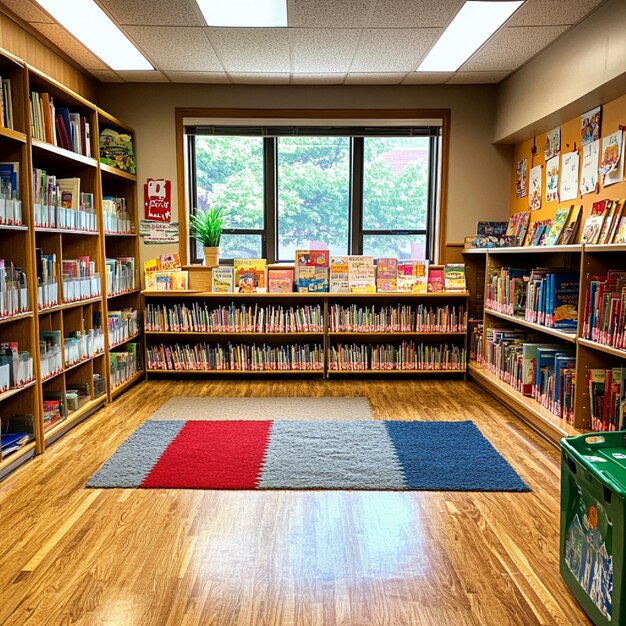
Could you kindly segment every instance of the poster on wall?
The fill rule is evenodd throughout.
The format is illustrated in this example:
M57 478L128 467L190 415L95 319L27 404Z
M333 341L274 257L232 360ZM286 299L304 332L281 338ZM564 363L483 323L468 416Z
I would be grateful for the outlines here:
M560 178L560 190L559 195L560 201L568 201L576 198L578 194L578 187L579 165L580 160L578 151L563 154L562 158Z
M544 147L544 152L545 160L547 161L560 154L561 142L561 131L560 126L546 133L546 141Z
M581 145L584 146L593 142L600 138L601 111L601 107L597 107L585 113L581 117Z
M599 174L604 176L603 185L606 186L623 181L624 175L624 132L620 130L602 139L602 150L600 160Z
M595 192L598 182L598 167L599 147L600 141L597 140L584 146L583 151L582 167L580 181L580 193L583 195Z
M179 227L178 222L158 222L144 219L139 221L139 234L145 244L175 244L179 242Z
M535 210L541 208L542 192L541 188L542 176L542 166L538 165L530 169L529 176L529 210Z
M558 185L559 177L559 156L555 156L546 163L546 203L557 201L559 197L559 189Z
M144 199L145 219L154 221L167 222L171 221L171 181L163 179L148 179L144 186Z
M527 159L524 159L517 161L516 170L516 197L521 198L525 197L527 193L526 181L527 169Z

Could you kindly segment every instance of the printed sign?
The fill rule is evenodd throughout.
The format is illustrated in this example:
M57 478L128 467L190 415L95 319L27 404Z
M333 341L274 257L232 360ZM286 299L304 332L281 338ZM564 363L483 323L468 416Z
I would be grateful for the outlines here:
M143 239L145 244L171 244L179 242L179 237L178 222L173 222L165 223L148 220L140 220L139 225L139 234Z
M144 186L144 197L145 219L154 221L167 222L171 221L171 181L163 179L148 179Z

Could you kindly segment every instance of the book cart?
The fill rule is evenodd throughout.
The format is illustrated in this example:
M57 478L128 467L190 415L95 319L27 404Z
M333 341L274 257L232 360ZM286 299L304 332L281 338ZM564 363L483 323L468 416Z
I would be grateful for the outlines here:
M0 77L10 79L9 99L12 115L12 129L4 122L0 130L0 162L17 173L19 184L11 199L6 196L4 185L0 197L0 257L4 262L6 279L10 278L7 268L16 269L25 276L17 304L5 293L0 295L0 341L3 345L2 355L6 362L6 346L19 350L20 372L23 364L29 366L30 379L12 375L9 388L0 392L0 422L4 448L0 456L0 479L47 446L122 391L111 384L107 315L110 308L106 294L106 255L138 257L137 234L127 235L123 243L107 245L102 210L102 194L123 194L132 210L133 232L137 233L136 214L136 177L100 164L98 157L99 128L106 126L127 128L70 89L6 52L0 51ZM81 151L56 145L50 134L54 119L51 114L43 135L44 121L30 103L46 93L44 109L52 111L48 98L52 98L55 109L66 109L83 118ZM88 194L85 206L63 208L60 201L51 209L44 194L49 176L78 182L80 192ZM67 274L68 266L76 263L76 267L89 268L91 274L77 277ZM122 305L141 309L139 291L135 289L135 297ZM48 400L58 400L59 412L50 417Z
M573 416L568 420L560 418L543 406L534 398L523 394L487 368L484 363L471 356L469 364L469 375L474 380L556 445L562 437L575 435L591 430L591 399L589 393L589 370L594 368L621 367L626 361L626 350L615 348L584 337L583 332L586 293L591 276L605 273L610 269L626 269L626 246L618 244L594 245L573 244L565 246L525 247L498 248L465 250L463 254L465 262L478 274L484 272L486 286L490 273L505 267L511 267L532 269L539 267L562 267L579 276L578 320L576 329L570 332L529 321L517 315L512 315L491 309L485 304L482 318L483 332L479 340L482 345L482 354L486 355L487 333L490 328L526 329L536 336L536 341L559 345L565 349L569 346L575 355L575 386L573 402Z
M425 294L401 293L248 293L216 293L190 290L186 291L144 291L145 303L146 372L148 376L180 374L274 375L279 374L324 378L343 376L412 375L465 375L467 291ZM388 318L391 313L403 310L410 317L421 305L422 309L462 311L455 330L416 330L415 320L411 330L393 330ZM189 312L195 308L207 311L211 319L220 320L230 311L233 319L261 319L262 323L236 326L195 326L190 330ZM220 346L225 356L217 361L209 360L198 368L196 358L189 355L200 345L207 350ZM412 348L424 347L423 353L441 362L437 369L425 362L419 361ZM281 310L287 320L296 320L285 325L265 324L264 320L274 319ZM413 354L413 361L398 362L397 354L404 341L404 354ZM441 345L447 345L454 356L444 362L439 350ZM257 348L259 355L247 357Z

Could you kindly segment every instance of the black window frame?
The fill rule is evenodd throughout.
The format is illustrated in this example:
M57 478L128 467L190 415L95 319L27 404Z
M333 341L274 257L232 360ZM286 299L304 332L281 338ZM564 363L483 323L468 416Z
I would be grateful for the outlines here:
M264 229L224 229L223 233L229 235L261 235L262 256L269 263L289 262L294 259L278 259L278 202L277 175L278 165L277 152L278 138L288 136L350 136L349 214L348 255L363 255L363 240L367 236L402 235L425 236L426 257L432 262L436 252L435 230L439 191L439 160L442 155L442 126L381 127L362 128L350 127L275 127L223 126L194 126L185 128L187 144L188 171L187 184L191 205L188 210L192 213L197 195L197 184L195 150L195 137L216 135L223 136L246 136L263 137L264 219ZM429 171L428 182L426 226L422 229L403 229L375 230L363 228L363 198L364 138L377 137L429 137L428 163ZM201 263L202 259L196 255L196 241L189 235L188 248L188 259L191 264ZM224 265L232 264L232 259L222 259Z

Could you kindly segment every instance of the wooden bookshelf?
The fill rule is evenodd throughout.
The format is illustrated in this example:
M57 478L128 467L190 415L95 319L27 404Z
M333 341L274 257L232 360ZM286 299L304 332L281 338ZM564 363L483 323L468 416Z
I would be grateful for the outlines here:
M545 334L550 335L571 343L576 343L576 333L567 332L554 328L528 321L520 317L499 312L489 309L485 309L485 314L494 317L511 322L517 325L532 329Z

